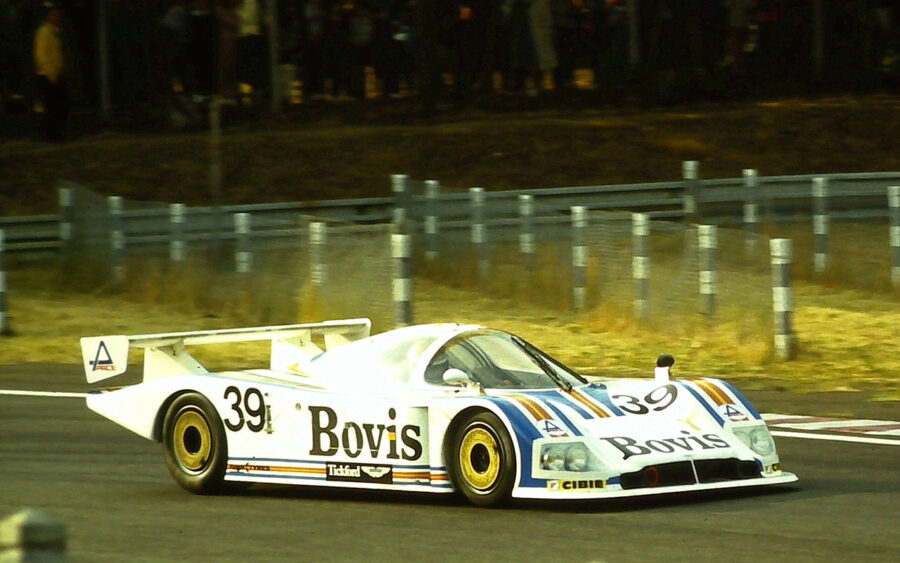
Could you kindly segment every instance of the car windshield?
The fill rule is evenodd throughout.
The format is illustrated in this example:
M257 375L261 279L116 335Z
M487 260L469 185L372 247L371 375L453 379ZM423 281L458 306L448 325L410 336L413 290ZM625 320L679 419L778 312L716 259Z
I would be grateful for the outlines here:
M560 363L533 346L510 334L496 331L480 331L465 334L452 340L434 355L425 372L426 383L444 386L443 375L447 369L453 368L461 370L473 381L487 388L506 389L542 389L584 384L585 380Z

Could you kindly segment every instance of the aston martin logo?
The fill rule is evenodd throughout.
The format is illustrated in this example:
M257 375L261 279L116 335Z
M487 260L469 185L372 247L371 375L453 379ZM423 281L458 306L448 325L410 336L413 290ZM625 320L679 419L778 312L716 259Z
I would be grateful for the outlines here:
M349 481L356 482L389 484L393 482L393 467L389 465L374 465L350 463L326 463L326 479L334 481Z
M382 477L389 472L392 468L384 466L360 466L361 471L374 479L378 479Z

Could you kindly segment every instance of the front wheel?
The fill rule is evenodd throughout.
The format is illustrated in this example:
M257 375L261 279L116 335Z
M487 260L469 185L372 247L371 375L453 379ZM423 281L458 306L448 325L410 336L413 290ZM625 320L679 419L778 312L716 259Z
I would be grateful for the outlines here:
M448 467L452 482L471 503L481 506L496 506L508 501L514 484L516 469L516 464L514 448L506 428L497 416L488 412L480 412L466 418L457 428L448 462Z
M197 393L188 393L178 397L170 406L164 419L162 436L167 467L177 483L187 490L199 494L207 494L217 492L222 489L227 462L227 446L224 428L216 410L206 397Z

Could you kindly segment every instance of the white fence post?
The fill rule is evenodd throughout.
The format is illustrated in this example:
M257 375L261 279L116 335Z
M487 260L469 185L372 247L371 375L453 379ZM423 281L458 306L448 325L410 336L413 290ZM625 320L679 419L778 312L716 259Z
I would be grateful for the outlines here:
M644 213L632 213L632 238L633 268L633 278L636 284L635 315L641 320L646 320L649 315L649 276L650 262L648 254L648 242L650 231L650 225L649 216Z
M178 263L185 261L186 249L184 234L185 212L185 205L178 203L174 203L169 206L170 229L170 261Z
M571 210L572 230L572 256L573 278L573 302L575 311L581 311L585 308L586 296L586 281L587 249L585 243L585 232L587 225L587 209L583 206L572 206Z
M795 342L792 325L793 304L790 280L790 273L792 257L792 241L788 239L772 239L770 243L771 255L773 302L774 326L774 339L776 357L783 360L792 359L796 356Z
M685 188L683 198L683 208L685 221L689 223L696 223L702 220L702 201L701 186L699 174L699 165L698 161L683 161L682 171Z
M319 288L325 285L327 274L327 265L325 260L325 256L327 240L327 233L326 224L322 222L313 222L309 224L310 242L311 272L311 279L313 286Z
M237 213L233 216L236 239L236 247L235 260L237 273L246 274L251 272L253 256L251 250L250 238L251 234L251 215L248 213Z
M487 276L488 263L486 249L486 229L484 217L485 213L485 198L484 189L480 187L470 188L471 204L471 241L475 245L478 263L477 269L478 279L482 279Z
M699 251L699 286L702 302L702 312L710 318L715 315L717 304L716 263L716 256L718 245L716 225L698 225L697 231Z
M0 561L7 562L25 562L30 561L53 562L60 562L65 561L66 538L65 526L61 523L40 511L33 509L26 509L4 519L0 524Z
M892 284L894 288L900 288L900 186L889 186L888 191L889 221L889 234L892 257L892 270L891 274Z
M745 201L743 211L743 216L745 231L745 257L749 260L755 256L757 241L759 237L759 206L758 177L756 169L744 169L743 174L745 193Z
M62 252L64 256L71 250L73 233L74 197L73 188L63 187L59 189L60 222L59 231Z
M397 327L404 327L413 324L412 299L412 276L410 238L407 234L391 234L392 256L394 263L394 273L392 285L395 314L395 323Z
M122 198L119 196L108 196L108 204L110 216L110 228L112 259L112 268L113 278L116 282L120 282L124 281L125 275L125 270L123 262L125 247L125 239L122 221Z
M439 220L437 212L439 200L440 186L439 182L435 180L429 180L425 182L426 208L426 213L424 221L424 228L426 240L426 251L425 256L427 261L431 262L437 259L438 253Z
M408 233L409 210L408 207L409 200L408 195L408 176L404 174L393 174L391 177L392 190L394 198L393 221L397 233Z
M817 273L823 273L827 267L828 241L828 233L829 225L827 211L828 183L827 178L821 177L813 178L812 193L814 235L813 246L814 244L814 271Z
M7 292L7 277L4 258L5 248L5 237L4 230L0 229L0 335L9 335L7 300L6 294Z
M533 228L534 204L533 196L525 194L518 195L520 224L519 243L520 253L524 255L528 258L532 257L534 253L535 239Z

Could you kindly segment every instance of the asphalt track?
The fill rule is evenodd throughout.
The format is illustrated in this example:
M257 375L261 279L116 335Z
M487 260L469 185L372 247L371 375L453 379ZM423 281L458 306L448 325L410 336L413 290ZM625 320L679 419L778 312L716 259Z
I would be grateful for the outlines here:
M80 398L0 395L0 519L27 506L39 509L66 523L70 561L336 561L687 561L892 561L900 550L900 447L780 437L776 440L784 467L802 478L792 485L736 492L573 504L518 503L500 510L476 509L454 498L390 493L355 493L283 487L254 488L238 495L196 496L181 490L167 474L160 445L140 438L89 411ZM790 395L783 393L747 393L762 411L811 414L844 412L849 416L898 420L896 403L872 403L859 394ZM0 367L0 389L85 392L77 366Z

